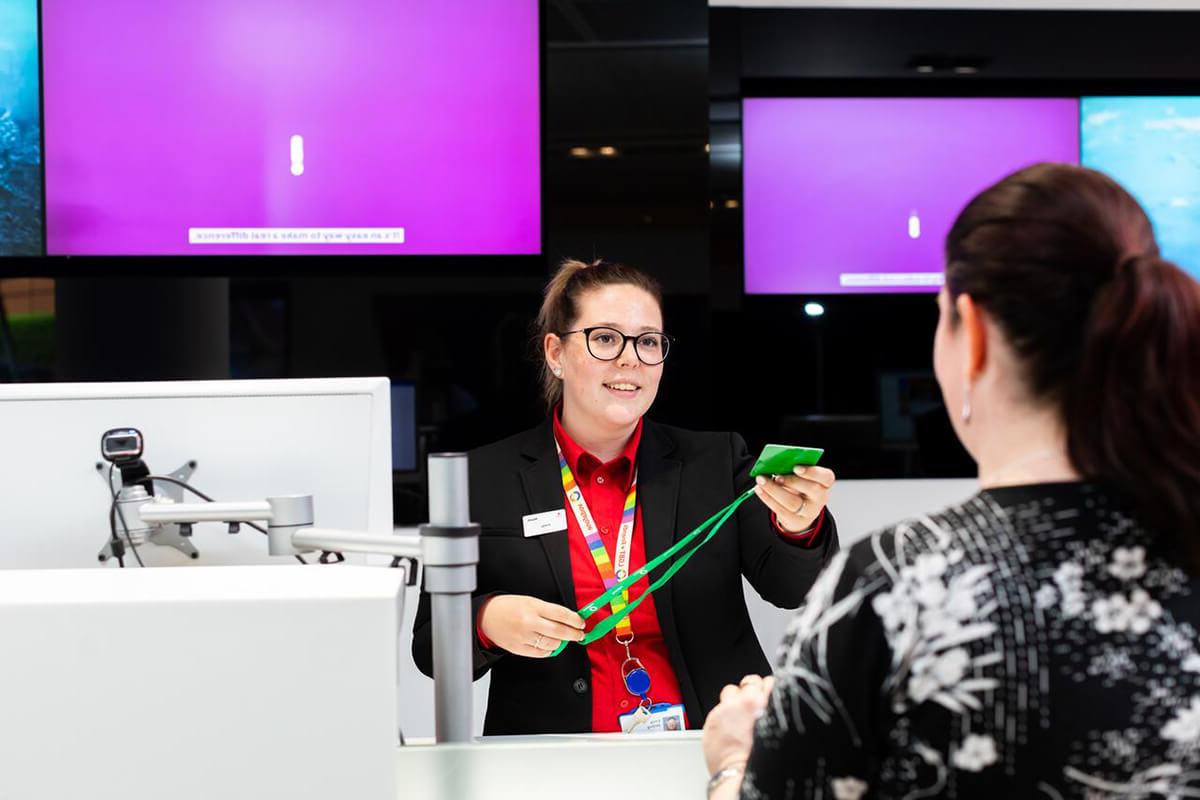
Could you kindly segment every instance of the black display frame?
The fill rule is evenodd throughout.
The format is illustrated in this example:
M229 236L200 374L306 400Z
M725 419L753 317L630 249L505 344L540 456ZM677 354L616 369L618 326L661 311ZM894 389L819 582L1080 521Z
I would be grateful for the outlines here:
M855 298L882 298L916 307L927 304L930 293L851 292L780 295L746 293L742 153L742 102L749 98L1071 98L1117 96L1200 96L1200 62L1175 46L1158 47L1162 41L1182 43L1200 33L1200 13L1164 11L1055 11L884 9L768 9L717 7L710 11L710 140L710 207L713 211L711 234L714 283L736 293L743 303L772 298L845 304ZM1090 46L1091 58L1064 62L1058 71L1037 75L1022 74L1022 54L1036 62L1047 57L1039 43L999 35L988 52L954 44L959 41L977 42L989 28L997 28L1002 19L1004 30L1037 29L1044 40L1071 28L1082 29L1091 24L1105 32ZM893 62L855 65L853 53L834 66L785 51L777 45L808 30L862 32L860 39L873 44L885 33L901 32L887 43ZM1106 74L1105 50L1123 46L1126 58L1140 59L1142 74L1128 78ZM1140 41L1113 38L1124 26L1158 31L1160 36ZM753 63L747 64L742 53L753 52ZM935 71L919 75L918 67Z

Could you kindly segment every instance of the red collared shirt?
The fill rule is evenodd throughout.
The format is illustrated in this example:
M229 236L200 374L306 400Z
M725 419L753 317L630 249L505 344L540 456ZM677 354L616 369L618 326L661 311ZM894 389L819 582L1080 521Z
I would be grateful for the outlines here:
M813 524L809 530L794 532L783 529L780 525L774 511L770 512L770 519L776 531L782 538L791 543L806 548L814 547L821 542L821 534L825 517L825 508L822 508Z
M610 462L603 463L575 443L562 427L557 412L554 416L554 434L588 505L611 560L615 560L616 540L626 497L633 479L642 426L640 422L621 454ZM636 710L639 699L626 690L621 671L626 649L616 642L614 632L587 647L591 671L592 695L592 730L596 732L620 732L619 715ZM682 694L670 660L651 594L630 616L634 639L630 646L630 653L640 660L651 677L650 698L655 703L682 703ZM606 590L575 516L567 505L567 518L571 568L577 600L581 606ZM638 502L628 566L631 572L645 566L646 558L641 506ZM630 603L641 596L650 583L644 578L628 590ZM607 606L589 618L589 628L612 613Z

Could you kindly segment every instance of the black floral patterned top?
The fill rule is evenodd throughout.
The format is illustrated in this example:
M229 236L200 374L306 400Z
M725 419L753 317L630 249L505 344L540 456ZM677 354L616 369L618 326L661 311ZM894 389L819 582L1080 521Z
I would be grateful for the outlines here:
M858 800L862 798L1124 798L1200 798L1200 600L1197 582L1169 560L1162 543L1141 526L1116 497L1091 484L1063 483L989 489L960 505L877 532L834 558L810 593L781 644L774 693L758 725L741 797Z

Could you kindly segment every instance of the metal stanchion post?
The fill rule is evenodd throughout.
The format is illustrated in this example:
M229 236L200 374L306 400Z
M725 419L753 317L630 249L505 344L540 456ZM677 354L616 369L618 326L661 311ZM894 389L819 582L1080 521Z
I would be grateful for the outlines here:
M429 524L420 526L425 589L431 596L433 663L435 686L435 729L437 742L466 742L472 739L472 651L473 627L471 597L476 585L476 568L479 558L479 526L470 522L467 459L466 453L430 454L429 461Z

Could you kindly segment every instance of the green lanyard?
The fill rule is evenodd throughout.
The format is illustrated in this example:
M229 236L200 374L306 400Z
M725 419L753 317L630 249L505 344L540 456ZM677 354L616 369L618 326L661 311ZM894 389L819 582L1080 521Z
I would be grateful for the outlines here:
M577 612L585 620L610 603L614 597L620 596L635 583L676 555L707 530L707 535L673 563L657 581L653 582L643 594L619 611L606 618L585 634L579 644L587 645L603 637L638 607L646 597L667 583L703 545L707 543L727 520L755 492L752 487L698 526L665 552L612 586ZM555 656L562 652L567 644L565 640L550 655Z

